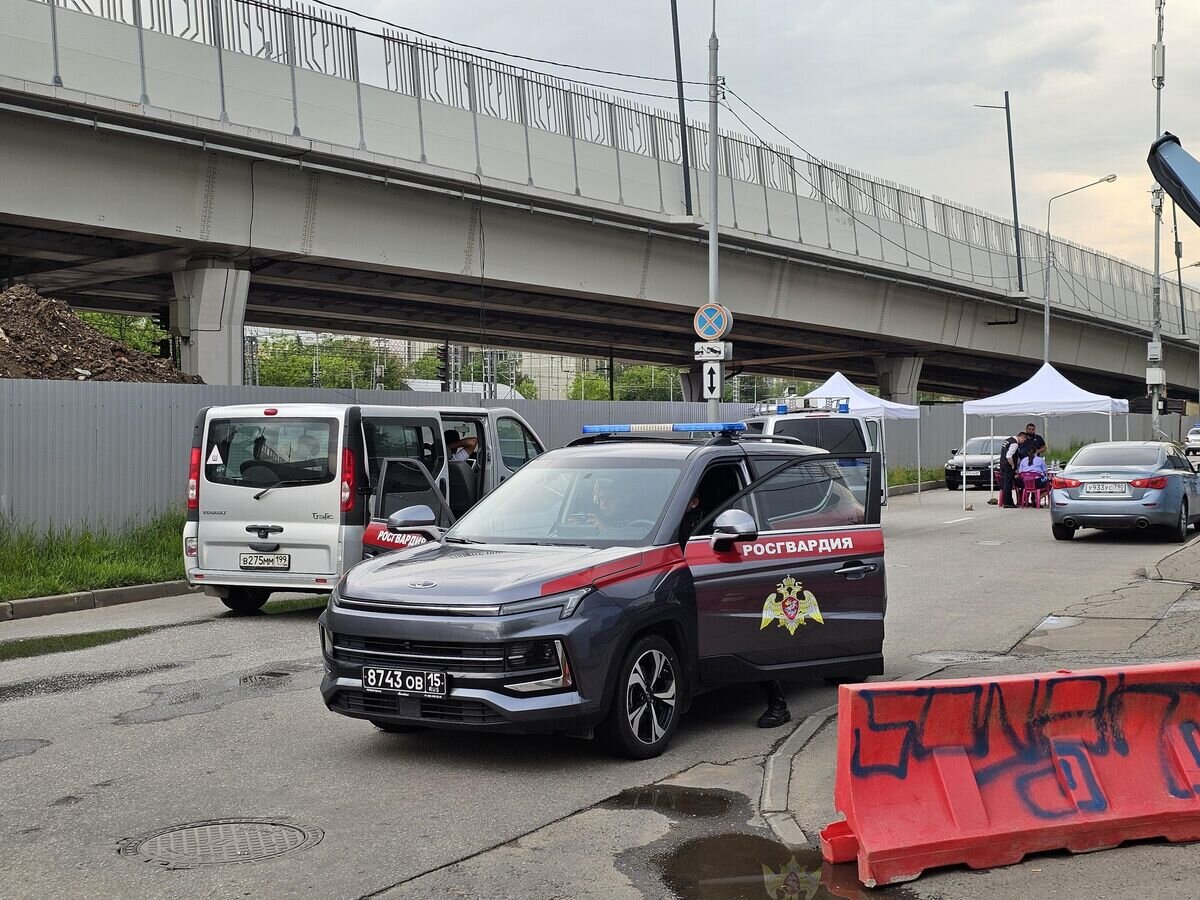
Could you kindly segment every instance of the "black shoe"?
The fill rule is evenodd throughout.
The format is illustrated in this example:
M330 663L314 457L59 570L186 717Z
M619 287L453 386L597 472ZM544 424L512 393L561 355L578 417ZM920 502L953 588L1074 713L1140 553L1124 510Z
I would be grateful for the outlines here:
M760 717L757 722L758 727L763 728L772 728L780 726L792 720L790 712L786 705L781 706L770 706Z

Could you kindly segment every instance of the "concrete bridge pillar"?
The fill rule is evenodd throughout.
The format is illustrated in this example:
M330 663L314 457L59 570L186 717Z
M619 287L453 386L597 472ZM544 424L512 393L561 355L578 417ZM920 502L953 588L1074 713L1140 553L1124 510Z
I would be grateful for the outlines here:
M874 359L880 395L884 399L912 405L918 404L918 386L923 360L921 356L890 356Z
M184 270L173 273L175 297L170 303L170 332L181 339L181 365L185 372L200 376L207 384L241 385L243 381L244 321L249 285L249 272L235 267L231 262L212 258L190 260Z

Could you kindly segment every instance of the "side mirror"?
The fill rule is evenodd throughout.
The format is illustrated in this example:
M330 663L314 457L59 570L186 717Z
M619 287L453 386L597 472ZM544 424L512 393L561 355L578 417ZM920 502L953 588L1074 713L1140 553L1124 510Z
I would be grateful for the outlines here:
M958 454L959 452L959 448L955 448L950 451L950 455L953 456Z
M391 533L396 533L405 528L422 527L436 525L436 515L428 505L416 505L397 510L387 519L387 530Z
M719 515L714 522L711 543L712 548L717 551L729 551L736 542L755 540L758 536L757 526L752 516L740 509L729 509Z

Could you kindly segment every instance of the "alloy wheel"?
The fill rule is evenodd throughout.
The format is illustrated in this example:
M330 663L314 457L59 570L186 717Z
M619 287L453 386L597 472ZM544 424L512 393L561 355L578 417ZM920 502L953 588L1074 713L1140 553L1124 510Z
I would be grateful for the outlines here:
M627 701L626 706L629 726L632 733L642 744L653 744L662 738L670 726L675 713L676 697L676 679L672 663L665 654L657 649L649 649L638 657L631 670L627 684Z

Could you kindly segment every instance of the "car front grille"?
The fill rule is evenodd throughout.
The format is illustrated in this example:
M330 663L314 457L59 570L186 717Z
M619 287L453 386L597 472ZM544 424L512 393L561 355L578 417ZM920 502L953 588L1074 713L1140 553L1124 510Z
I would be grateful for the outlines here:
M384 638L373 638L336 634L333 638L335 660L343 665L358 666L364 665L390 667L411 666L470 673L503 673L505 669L505 644L500 644L426 642Z
M439 699L429 698L419 698L419 718L438 722L482 725L501 724L505 719L490 706L480 701L448 697ZM369 716L392 716L399 712L398 696L390 694L383 694L354 690L341 690L335 695L331 705L336 711Z

